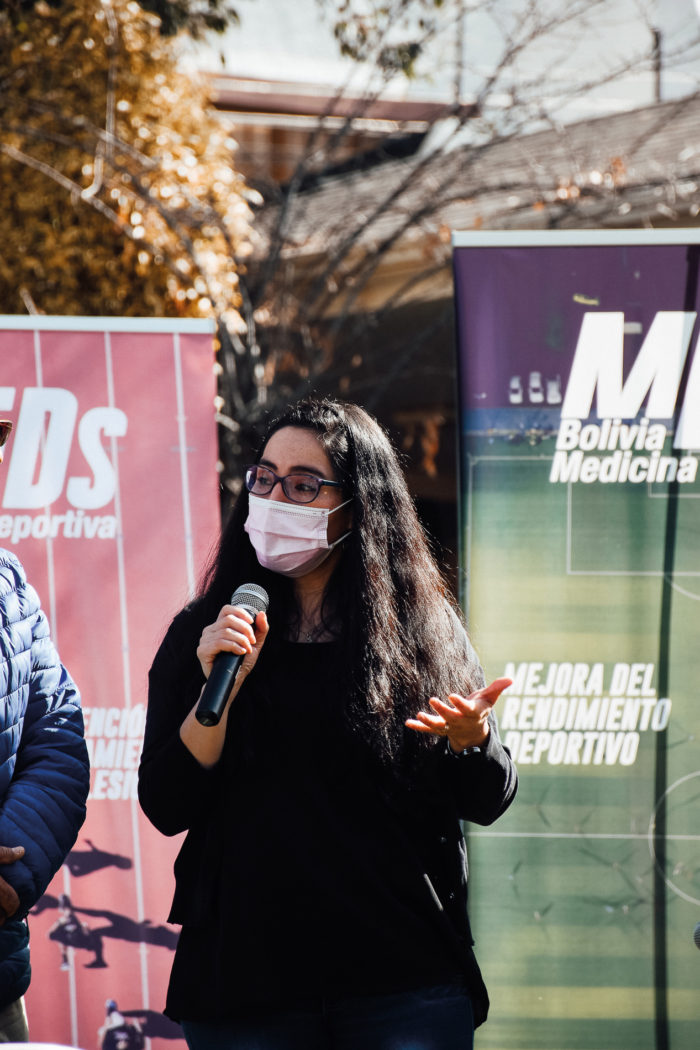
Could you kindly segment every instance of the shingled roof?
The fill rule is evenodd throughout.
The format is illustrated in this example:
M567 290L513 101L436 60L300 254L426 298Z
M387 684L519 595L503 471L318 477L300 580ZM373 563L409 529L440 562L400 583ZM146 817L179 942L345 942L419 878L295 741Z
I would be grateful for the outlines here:
M424 152L323 178L298 196L292 206L288 228L294 233L285 253L299 257L323 253L353 217L359 243L378 243L394 236L404 249L430 231L514 228L518 229L697 225L700 208L700 96L691 97L479 145L466 145L443 153ZM417 211L418 221L407 221Z

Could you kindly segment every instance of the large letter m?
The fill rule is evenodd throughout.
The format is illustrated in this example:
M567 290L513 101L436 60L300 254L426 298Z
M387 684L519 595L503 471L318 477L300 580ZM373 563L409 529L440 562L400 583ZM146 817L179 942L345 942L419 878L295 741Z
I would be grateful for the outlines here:
M623 376L624 313L620 312L588 312L584 316L562 408L562 418L587 419L591 413L595 393L597 418L635 419L646 401L645 415L650 419L669 420L673 418L680 384L696 313L677 311L660 311L656 315L625 382ZM694 395L700 394L700 368L694 367L700 355L696 353L674 442L675 447L700 448L700 403ZM698 412L690 412L691 404L698 404Z

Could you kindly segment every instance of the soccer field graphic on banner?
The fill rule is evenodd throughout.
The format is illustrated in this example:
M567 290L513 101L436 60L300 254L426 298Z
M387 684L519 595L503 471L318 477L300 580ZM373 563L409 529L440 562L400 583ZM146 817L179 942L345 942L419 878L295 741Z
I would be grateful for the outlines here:
M32 981L26 1000L31 1040L97 1050L111 1050L119 1041L104 1035L106 1004L113 1000L131 1026L122 1034L124 1050L148 1043L155 1050L184 1048L181 1029L161 1015L178 929L166 923L174 884L171 866L181 839L164 840L142 816L136 797L136 780L145 719L147 671L170 619L186 602L219 531L217 456L214 416L213 325L204 321L36 316L0 318L0 415L15 423L0 471L0 544L18 556L40 598L61 658L80 687L92 773L86 821L67 860L29 916Z
M479 1047L497 1050L689 1050L697 1044L700 956L692 937L700 915L700 705L698 701L698 631L700 620L700 353L697 349L700 239L690 231L454 234L454 259L460 369L464 601L473 638L490 678L505 674L515 683L498 703L500 729L518 764L522 784L516 803L494 829L469 829L472 905L477 949L493 999L490 1021L478 1035Z

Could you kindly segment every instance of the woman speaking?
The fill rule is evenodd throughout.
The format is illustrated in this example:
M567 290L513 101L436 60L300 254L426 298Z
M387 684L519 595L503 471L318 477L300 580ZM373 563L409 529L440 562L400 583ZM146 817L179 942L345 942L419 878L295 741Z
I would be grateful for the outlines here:
M491 708L509 679L485 685L481 668L428 548L393 449L376 421L355 404L307 399L272 423L194 601L176 615L150 670L148 713L139 777L140 804L153 824L166 836L188 831L175 865L176 889L169 920L182 925L164 1011L182 1024L191 1050L465 1050L473 1045L473 1028L485 1019L489 1001L475 960L466 908L466 858L460 819L490 824L507 808L517 789L516 769L499 738ZM217 724L201 724L196 709L218 653L243 660ZM249 583L269 594L269 615L229 604L233 591Z

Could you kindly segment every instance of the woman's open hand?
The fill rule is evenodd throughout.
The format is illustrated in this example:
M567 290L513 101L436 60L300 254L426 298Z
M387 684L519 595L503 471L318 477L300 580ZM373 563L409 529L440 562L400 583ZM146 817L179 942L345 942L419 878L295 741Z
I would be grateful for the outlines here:
M488 716L493 706L504 689L513 684L510 678L498 678L491 683L465 697L455 694L449 694L447 703L435 697L429 699L430 712L420 710L414 718L405 721L406 726L417 731L447 737L453 751L458 752L468 747L482 745L489 736Z
M238 672L238 677L244 677L253 669L268 632L268 622L264 612L258 612L255 621L255 631L253 618L242 608L226 605L220 611L215 623L204 628L197 651L197 655L205 675L208 679L215 658L219 652L227 652L245 656Z

